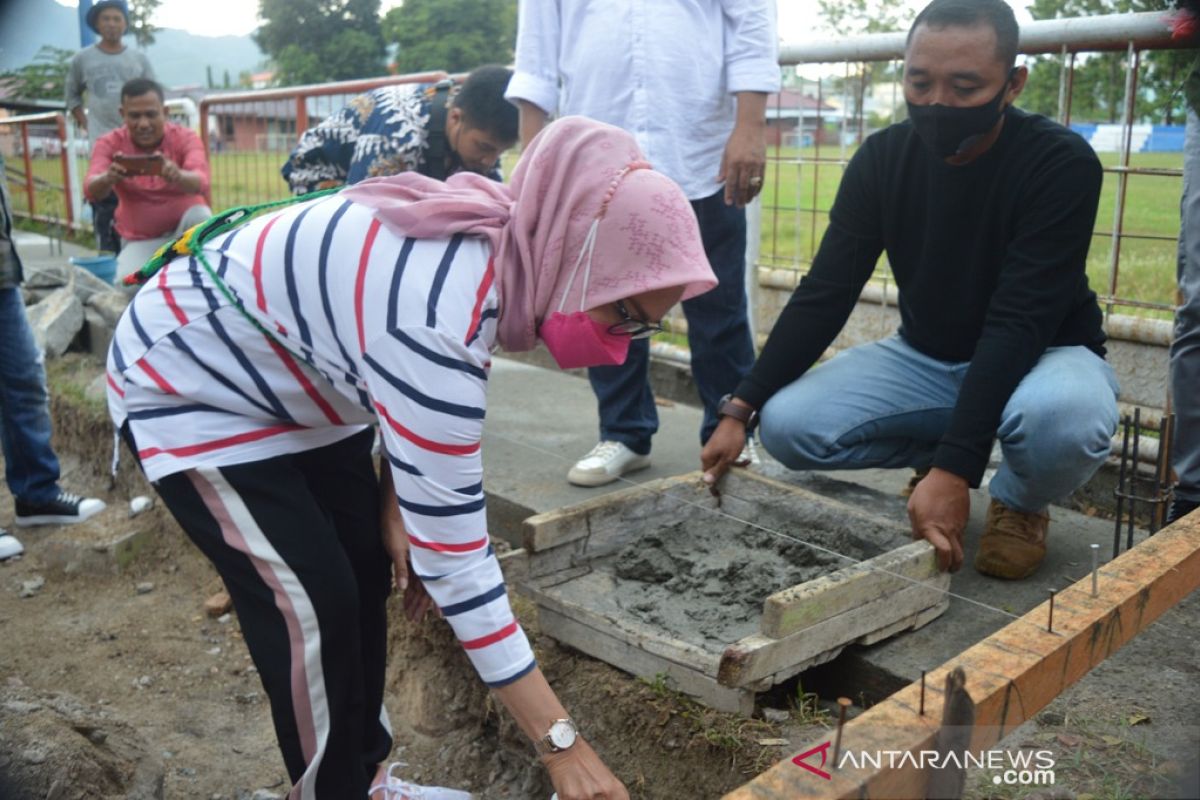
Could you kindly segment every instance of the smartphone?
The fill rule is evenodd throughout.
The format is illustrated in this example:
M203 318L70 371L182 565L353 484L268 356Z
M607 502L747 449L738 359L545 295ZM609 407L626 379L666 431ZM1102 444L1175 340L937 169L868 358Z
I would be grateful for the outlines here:
M113 156L113 160L124 168L129 175L136 176L157 176L161 175L164 163L164 158L160 153L150 154L126 154L118 153Z

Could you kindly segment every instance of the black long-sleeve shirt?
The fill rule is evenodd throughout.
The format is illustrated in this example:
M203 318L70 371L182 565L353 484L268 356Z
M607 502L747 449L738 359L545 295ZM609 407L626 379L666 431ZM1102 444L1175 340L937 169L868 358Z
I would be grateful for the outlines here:
M781 314L756 364L735 395L759 409L775 392L807 371L843 328L882 251L886 250L899 292L902 337L920 352L945 362L970 362L949 427L936 449L933 465L962 476L974 487L981 481L1004 406L1018 385L1049 346L1083 345L1104 356L1102 315L1084 273L1102 182L1101 164L1090 147L1080 136L1043 117L1010 109L995 145L970 164L954 167L930 155L906 121L869 136L847 167L830 215L830 223L812 265Z

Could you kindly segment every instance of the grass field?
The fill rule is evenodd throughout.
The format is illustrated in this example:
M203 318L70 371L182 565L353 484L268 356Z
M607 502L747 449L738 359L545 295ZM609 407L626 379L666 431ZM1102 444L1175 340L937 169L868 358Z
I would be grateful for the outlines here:
M763 211L760 264L806 270L825 228L842 170L838 163L814 163L815 149L770 151ZM1175 291L1175 238L1178 234L1181 179L1171 175L1132 175L1127 178L1126 205L1115 295L1141 302L1172 304ZM212 159L212 189L214 210L287 197L287 188L278 171L286 153L218 153ZM1106 174L1088 266L1089 281L1099 294L1109 294L1113 243L1114 208L1120 179L1113 173ZM61 167L57 159L39 159L33 163L37 184L37 213L65 216L61 187ZM1182 153L1133 155L1133 167L1156 169L1180 169ZM16 211L27 210L20 159L8 160L11 197ZM821 156L827 160L840 157L837 147L822 147ZM1116 154L1101 154L1101 159L1107 167L1119 162ZM1166 312L1126 309L1121 311L1167 317ZM511 174L516 155L510 154L505 161L505 173ZM86 160L78 164L81 176L86 174ZM1157 239L1140 239L1136 236L1162 237ZM887 269L881 260L880 275Z
M772 150L763 197L763 223L760 262L774 267L806 269L823 235L843 168L837 163L813 163L816 152L810 149L784 151L778 159ZM1129 175L1127 185L1116 295L1142 302L1172 304L1175 290L1175 254L1179 223L1179 201L1182 185L1180 177L1167 175ZM1108 294L1113 237L1114 210L1118 193L1119 175L1106 171L1097 218L1097 234L1093 240L1088 263L1089 283L1101 294ZM1133 155L1131 167L1154 169L1178 169L1183 165L1181 153ZM838 148L823 147L820 153L823 159L839 158ZM1118 154L1100 154L1106 168L1118 164ZM1162 237L1162 239L1139 239L1134 236ZM886 263L881 260L880 275L886 270ZM853 153L847 149L846 159Z

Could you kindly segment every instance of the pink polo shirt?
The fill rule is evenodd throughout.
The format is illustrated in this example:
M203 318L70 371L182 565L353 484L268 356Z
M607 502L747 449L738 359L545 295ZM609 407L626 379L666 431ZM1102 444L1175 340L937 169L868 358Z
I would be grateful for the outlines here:
M130 176L116 184L114 189L119 200L115 216L116 230L124 240L133 241L156 238L172 234L186 210L192 206L208 204L210 170L201 140L191 129L168 121L164 128L164 137L157 148L146 149L136 146L127 127L122 126L99 138L94 147L85 185L94 177L107 171L116 153L131 154L147 154L158 152L178 165L180 169L197 173L201 176L201 192L189 194L159 176Z

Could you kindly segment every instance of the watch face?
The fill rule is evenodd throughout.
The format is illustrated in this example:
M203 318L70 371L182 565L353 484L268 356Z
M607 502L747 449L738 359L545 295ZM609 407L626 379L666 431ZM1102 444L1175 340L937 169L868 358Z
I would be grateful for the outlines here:
M548 734L548 738L555 748L562 749L570 748L574 744L576 737L576 731L574 725L570 722L566 720L558 720L550 728Z

